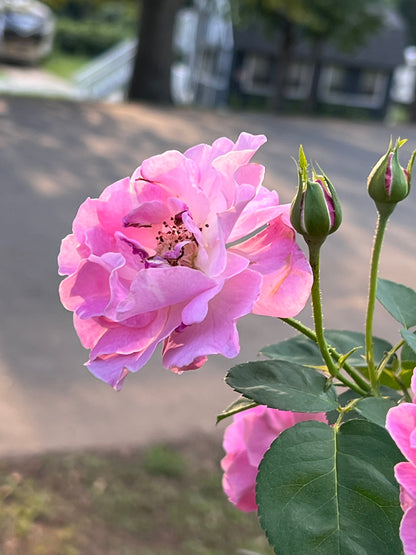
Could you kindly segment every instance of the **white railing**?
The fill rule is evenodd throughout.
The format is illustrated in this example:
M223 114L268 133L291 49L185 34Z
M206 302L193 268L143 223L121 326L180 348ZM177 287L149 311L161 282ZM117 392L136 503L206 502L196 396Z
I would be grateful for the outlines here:
M88 64L75 75L74 82L77 92L78 98L83 99L102 99L107 98L116 93L124 91L130 79L132 72L134 59L137 48L137 39L130 39L121 42L92 61Z

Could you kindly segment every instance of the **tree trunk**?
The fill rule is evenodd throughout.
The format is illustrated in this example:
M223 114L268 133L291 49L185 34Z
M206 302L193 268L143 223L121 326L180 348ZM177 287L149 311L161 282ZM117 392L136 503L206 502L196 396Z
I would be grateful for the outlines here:
M312 55L311 63L312 65L312 76L311 85L310 89L309 94L305 100L304 105L304 111L311 114L317 112L318 106L318 89L322 66L322 51L324 43L323 38L313 38Z
M127 95L129 100L142 100L160 104L172 104L170 85L170 74L173 57L172 44L175 16L183 0L142 0L141 16L139 23L139 43L134 65L133 73Z
M289 71L293 58L293 53L295 41L295 25L288 20L285 20L283 28L283 34L281 42L279 45L277 71L274 87L274 94L271 99L271 107L273 111L280 112L284 109L286 97L285 94Z

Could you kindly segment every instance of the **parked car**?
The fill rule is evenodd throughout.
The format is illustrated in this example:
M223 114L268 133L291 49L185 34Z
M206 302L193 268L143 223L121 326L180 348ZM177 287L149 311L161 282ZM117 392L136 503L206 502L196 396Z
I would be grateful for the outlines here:
M36 0L0 0L0 58L4 60L30 64L36 64L50 53L52 48L55 29L55 19L52 12L48 6Z

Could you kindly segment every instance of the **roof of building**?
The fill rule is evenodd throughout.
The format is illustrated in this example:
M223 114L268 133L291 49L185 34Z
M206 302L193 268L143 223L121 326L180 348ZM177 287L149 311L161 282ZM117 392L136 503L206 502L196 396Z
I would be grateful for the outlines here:
M403 63L403 52L406 45L406 27L400 15L390 10L386 12L385 23L380 31L369 37L365 43L350 51L344 51L330 43L325 44L322 51L322 60L328 63L336 63L387 69L391 69ZM235 50L275 56L281 41L279 32L269 33L258 23L248 27L234 29L235 41ZM308 60L312 58L312 45L310 41L302 39L296 42L294 55L296 59Z

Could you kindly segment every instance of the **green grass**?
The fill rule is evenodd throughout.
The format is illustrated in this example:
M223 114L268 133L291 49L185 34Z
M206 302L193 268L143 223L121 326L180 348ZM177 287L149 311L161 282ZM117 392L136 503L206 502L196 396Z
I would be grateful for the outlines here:
M131 450L123 452L93 452L53 454L0 462L0 553L7 553L10 546L15 550L9 553L24 553L28 555L103 555L107 554L128 555L235 555L239 549L251 550L266 555L271 553L254 514L241 513L227 501L221 487L221 476L219 461L222 455L220 447L210 438L200 437L183 445L156 445L143 450Z
M42 63L42 68L64 79L71 79L75 73L92 59L85 55L68 54L54 50L50 56Z

